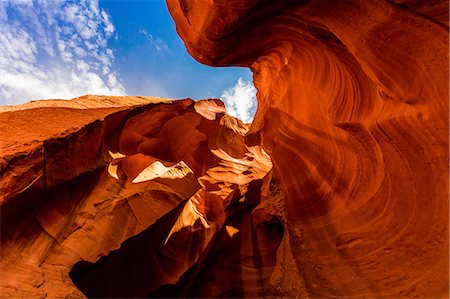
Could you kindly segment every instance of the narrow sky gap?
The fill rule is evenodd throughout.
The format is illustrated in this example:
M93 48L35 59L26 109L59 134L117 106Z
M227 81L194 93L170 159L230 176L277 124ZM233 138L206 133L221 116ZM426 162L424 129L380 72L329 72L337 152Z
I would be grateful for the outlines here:
M240 119L245 123L251 123L255 114L257 106L256 93L256 89L253 85L251 81L245 81L240 77L236 85L226 90L222 94L221 99L225 104L228 114L235 117Z
M85 94L118 95L144 95L177 98L189 97L194 99L211 98L221 98L225 103L230 114L246 122L250 122L256 109L255 89L253 86L251 72L246 68L213 68L199 64L188 54L182 41L176 34L175 26L163 0L149 1L94 1L82 0L73 2L58 0L47 1L35 0L2 0L0 6L0 105L15 105L37 99L56 98L68 99Z

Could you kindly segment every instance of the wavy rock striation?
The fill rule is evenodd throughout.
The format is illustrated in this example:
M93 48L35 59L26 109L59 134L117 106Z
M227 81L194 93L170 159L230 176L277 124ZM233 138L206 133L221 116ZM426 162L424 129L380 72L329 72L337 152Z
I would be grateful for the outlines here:
M274 213L258 204L269 195L272 164L269 155L258 145L247 146L244 139L249 126L225 114L224 104L218 100L193 101L188 99L178 101L134 97L120 98L87 96L63 103L42 101L0 113L0 121L6 134L2 136L1 210L2 216L2 248L0 266L2 296L15 297L144 297L168 292L176 296L190 292L190 279L183 284L177 282L188 269L201 267L205 259L226 247L236 260L233 264L237 271L242 263L248 259L246 273L266 273L251 278L258 287L248 294L255 296L260 295L274 268L275 255L283 234L283 228ZM259 237L258 246L254 244L254 237ZM235 246L243 250L230 250Z
M115 148L120 131L127 118L134 114L151 109L158 103L170 101L162 99L138 98L120 98L88 96L68 101L57 101L49 106L47 101L35 102L38 107L15 109L0 113L1 151L1 233L0 287L2 296L11 298L74 297L85 297L71 282L68 273L73 264L81 259L94 262L101 256L119 247L124 240L141 231L196 191L196 180L191 176L181 180L160 179L144 185L118 183L103 170L110 159L106 150ZM154 206L145 219L139 219L136 215L139 211L134 203Z
M248 144L260 140L272 159L275 173L285 193L285 227L288 232L290 254L278 253L286 259L292 259L296 264L281 268L279 273L301 277L302 282L291 288L288 281L279 281L275 289L280 296L343 297L444 297L448 295L448 58L448 1L206 1L168 0L169 10L175 20L178 32L193 57L202 63L215 66L235 65L251 67L257 89L258 109L247 139Z
M41 101L0 109L0 181L1 229L0 296L25 298L144 297L198 297L413 298L435 298L448 297L448 208L448 1L210 1L168 0L169 10L190 53L204 64L249 66L253 72L259 104L254 122L249 126L227 115L222 102L212 99L200 101L136 97L86 96L69 101Z

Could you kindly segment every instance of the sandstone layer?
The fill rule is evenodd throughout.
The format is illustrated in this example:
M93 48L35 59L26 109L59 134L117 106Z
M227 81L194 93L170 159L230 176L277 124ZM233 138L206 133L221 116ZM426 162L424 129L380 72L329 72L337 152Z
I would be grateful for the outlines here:
M246 261L248 280L259 286L248 294L254 296L262 295L263 287L270 277L275 264L276 252L283 234L283 227L271 210L259 205L262 198L269 198L272 164L267 153L258 145L247 146L244 141L248 126L226 114L223 103L214 99L195 102L189 99L177 101L151 98L86 96L63 103L40 101L0 113L3 134L1 140L2 171L0 180L2 224L0 274L2 278L0 287L2 296L28 298L138 297L155 296L168 293L178 296L192 292L189 282L181 282L181 276L190 269L200 268L205 258L233 264L237 272ZM228 248L224 258L216 259L215 253ZM236 295L245 295L240 288L231 288ZM204 288L205 294L212 295L209 288Z
M418 297L435 298L448 296L448 207L448 81L448 1L219 1L167 0L169 10L190 54L201 63L214 66L235 65L249 67L253 72L258 101L258 109L247 138L248 143L261 141L262 146L271 155L275 173L285 193L286 229L289 235L289 245L295 265L294 269L303 282L290 295L282 282L278 287L281 296L342 297Z
M0 109L0 185L1 225L0 296L10 298L161 297L404 298L444 298L449 296L448 197L448 1L212 1L168 0L168 7L189 52L201 63L216 66L242 65L253 70L259 108L251 126L226 115L223 103L215 99L199 101L138 97L86 96L69 101L51 100Z

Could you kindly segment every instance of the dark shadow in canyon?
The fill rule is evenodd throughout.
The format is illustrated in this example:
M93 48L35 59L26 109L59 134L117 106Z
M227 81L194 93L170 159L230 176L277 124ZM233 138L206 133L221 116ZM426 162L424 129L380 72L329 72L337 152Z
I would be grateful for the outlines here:
M251 182L244 202L235 201L227 209L228 217L223 227L218 230L211 239L208 239L208 231L199 226L184 229L172 235L167 244L163 245L165 240L185 204L181 204L138 235L134 236L123 242L120 248L103 257L96 263L82 261L75 264L70 273L70 277L76 286L89 298L137 298L148 297L152 298L179 297L262 297L276 262L276 253L282 239L284 230L282 225L275 216L265 214L264 209L255 209L260 197L261 182ZM239 230L232 238L227 232L227 225Z

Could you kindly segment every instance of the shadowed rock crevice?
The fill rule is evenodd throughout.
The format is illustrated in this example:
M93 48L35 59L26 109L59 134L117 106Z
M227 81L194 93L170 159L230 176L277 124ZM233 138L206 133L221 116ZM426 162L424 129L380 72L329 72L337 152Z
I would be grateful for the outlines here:
M272 215L270 221L258 222L265 218L260 215L254 218L252 213L262 213L251 206L239 203L231 208L235 211L226 221L222 229L218 230L206 247L204 243L206 238L205 233L200 224L190 229L184 229L173 235L168 243L164 244L165 238L182 210L182 205L167 214L143 232L125 241L118 250L112 252L95 263L81 262L75 264L70 273L70 277L76 286L89 298L102 298L115 297L124 298L203 297L207 296L218 297L259 297L263 295L275 265L276 253L283 234L283 226ZM231 236L226 228L231 226L238 231ZM213 288L214 294L210 293Z
M265 210L258 205L262 199L267 200L272 166L271 159L259 145L246 146L245 139L248 126L224 113L224 103L213 99L195 102L189 99L185 100L105 110L88 108L80 112L78 108L65 110L50 108L29 109L0 113L14 124L20 124L24 115L32 115L36 118L44 118L56 113L68 118L62 126L63 133L42 130L40 138L29 142L27 138L36 138L33 134L23 136L22 144L32 145L28 148L14 141L14 129L6 139L13 146L2 150L12 155L0 181L6 190L2 198L2 221L8 220L7 225L2 225L2 257L0 269L7 279L2 281L2 290L12 296L34 293L45 295L84 297L144 297L165 285L177 286L180 277L205 254L205 248L216 245L216 235L226 235L233 240L240 239L240 234L257 234L259 225L267 222L261 218L251 226L247 224L241 228L229 225L230 219L245 210L246 218L257 207L259 215ZM34 182L20 194L13 188L20 177ZM254 244L249 254L259 258L258 246ZM41 183L43 176L39 166L43 164L44 156L46 184ZM73 99L73 105L90 98ZM246 285L241 281L242 292L246 292ZM110 103L112 99L105 96L105 102ZM254 264L257 273L260 265ZM276 254L276 245L271 253Z

